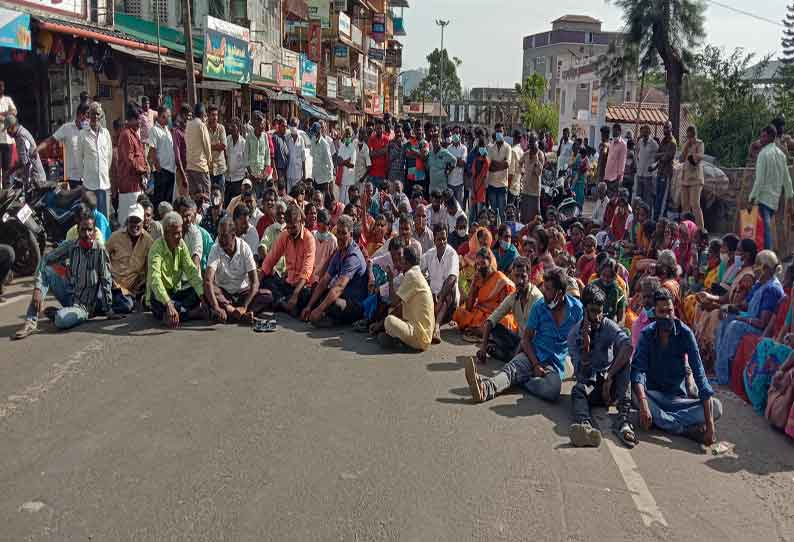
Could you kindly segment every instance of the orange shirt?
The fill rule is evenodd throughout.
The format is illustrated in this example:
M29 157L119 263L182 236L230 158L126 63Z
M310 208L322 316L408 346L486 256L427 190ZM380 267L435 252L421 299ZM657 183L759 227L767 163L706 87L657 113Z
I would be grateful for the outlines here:
M286 229L281 233L269 251L262 265L263 274L268 275L272 273L273 268L282 256L285 258L287 272L286 283L295 286L301 278L309 284L314 268L316 247L314 237L308 228L303 227L299 239L292 239Z

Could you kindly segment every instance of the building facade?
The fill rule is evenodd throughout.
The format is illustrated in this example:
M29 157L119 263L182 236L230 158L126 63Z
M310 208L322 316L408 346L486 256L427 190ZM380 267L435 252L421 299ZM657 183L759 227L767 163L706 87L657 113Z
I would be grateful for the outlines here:
M469 129L481 128L492 130L496 123L503 123L508 134L515 130L523 130L523 125L518 94L514 88L498 88L476 87L465 92L463 98L459 100L452 100L444 104L447 111L447 124L456 125Z

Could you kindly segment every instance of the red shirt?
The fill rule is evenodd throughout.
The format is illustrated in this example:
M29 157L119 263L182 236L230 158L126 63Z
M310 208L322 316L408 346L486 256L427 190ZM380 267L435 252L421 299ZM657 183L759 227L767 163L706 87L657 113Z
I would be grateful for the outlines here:
M388 157L386 152L382 155L378 156L371 156L372 165L371 166L370 175L374 177L386 177L387 165ZM371 154L374 151L387 148L389 143L389 137L384 133L379 137L374 132L369 139L368 146Z
M258 221L256 227L257 231L261 240L263 236L265 231L268 227L274 223L274 218L268 215L269 214L264 214Z
M116 185L118 193L129 193L142 191L142 175L146 173L148 168L144 154L144 149L137 131L133 131L128 127L124 127L120 132L117 146L118 152L118 159L116 169Z

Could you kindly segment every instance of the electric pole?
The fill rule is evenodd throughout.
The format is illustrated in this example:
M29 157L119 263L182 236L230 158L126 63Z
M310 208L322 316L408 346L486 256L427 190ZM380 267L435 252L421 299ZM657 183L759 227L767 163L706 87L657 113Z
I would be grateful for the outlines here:
M440 116L444 119L444 114L443 109L444 105L444 77L445 79L444 34L445 28L450 24L450 20L437 19L436 24L441 27L441 47L440 51L439 76L439 88Z
M191 108L197 103L197 99L195 77L194 64L192 28L191 0L182 0L183 23L183 27L185 38L185 57L187 77L187 100ZM205 56L207 51L211 44L205 42Z

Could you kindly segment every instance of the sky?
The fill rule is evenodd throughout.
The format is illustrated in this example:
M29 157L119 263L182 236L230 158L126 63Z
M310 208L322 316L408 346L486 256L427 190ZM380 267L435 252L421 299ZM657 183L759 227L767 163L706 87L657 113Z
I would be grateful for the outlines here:
M565 14L582 14L601 19L603 30L613 31L622 28L621 10L603 0L555 0L551 2L534 2L527 0L408 0L411 7L404 10L405 24L407 35L399 40L404 44L403 57L403 70L427 66L426 55L440 45L440 28L434 23L438 19L451 20L445 31L444 44L450 55L459 57L463 62L458 72L464 88L483 86L498 87L513 87L521 78L522 54L522 40L524 36L552 29L551 21ZM706 43L731 49L741 47L760 56L779 51L782 27L760 21L709 2L706 13ZM736 0L719 0L720 4L728 5L774 21L782 21L788 0L755 0L751 2Z

